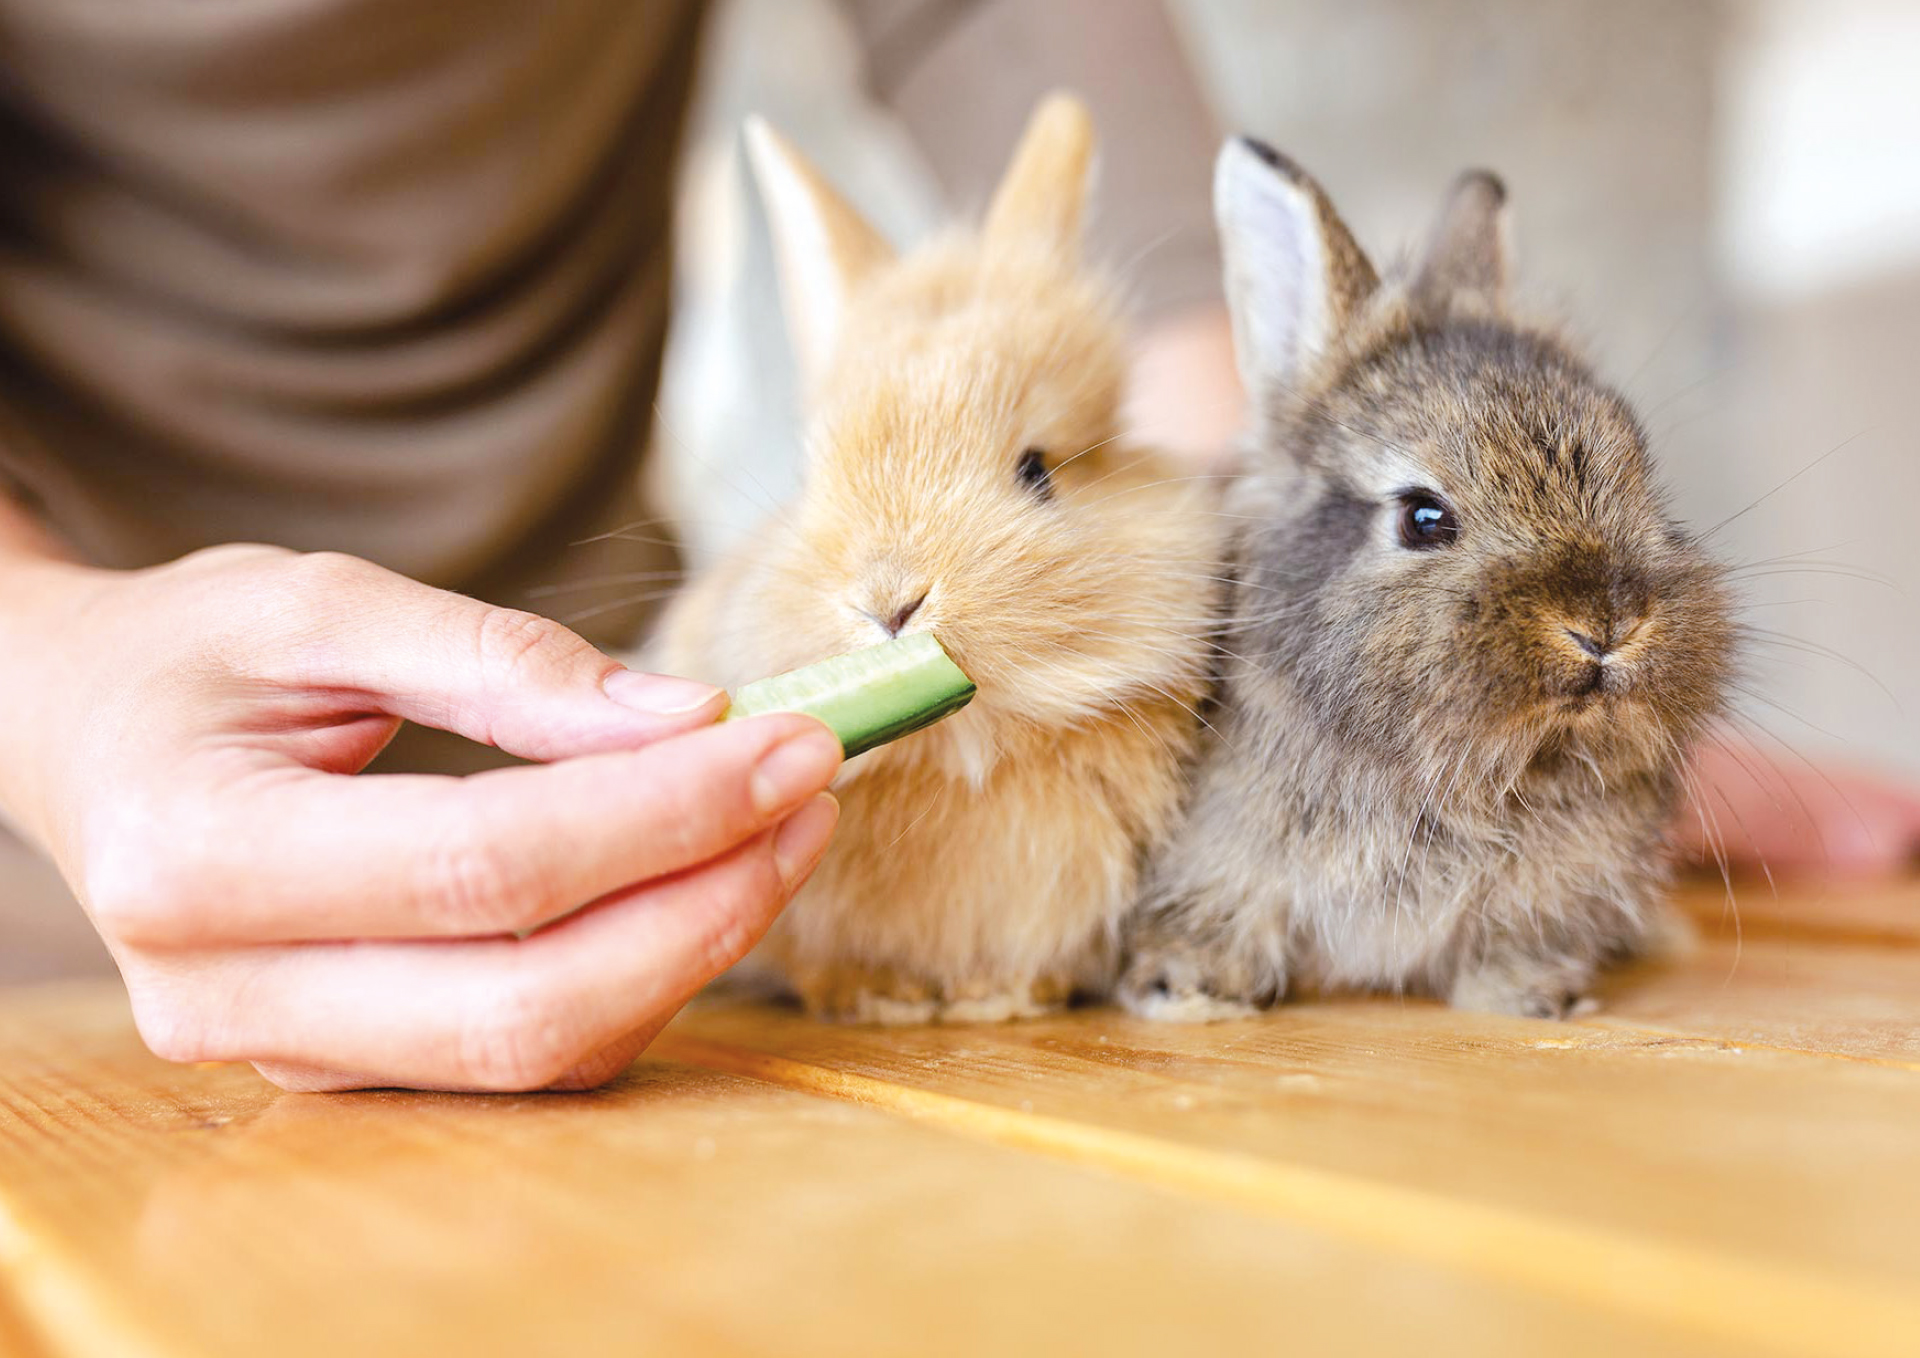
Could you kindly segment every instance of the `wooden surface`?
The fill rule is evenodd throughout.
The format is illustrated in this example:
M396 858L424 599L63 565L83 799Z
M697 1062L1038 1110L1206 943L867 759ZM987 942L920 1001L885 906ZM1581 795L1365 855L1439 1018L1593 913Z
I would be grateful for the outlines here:
M1685 955L1610 978L1600 1012L1566 1025L1489 1018L1387 1000L1291 1005L1259 1020L1197 1028L1150 1026L1101 1009L1012 1026L877 1030L824 1027L784 1012L711 1003L687 1015L613 1088L580 1096L280 1095L243 1067L170 1068L143 1054L113 991L84 986L0 992L0 1354L215 1358L230 1354L933 1353L1398 1352L1500 1354L1920 1354L1920 885L1872 891L1743 892L1737 932L1712 893L1689 899L1703 938Z

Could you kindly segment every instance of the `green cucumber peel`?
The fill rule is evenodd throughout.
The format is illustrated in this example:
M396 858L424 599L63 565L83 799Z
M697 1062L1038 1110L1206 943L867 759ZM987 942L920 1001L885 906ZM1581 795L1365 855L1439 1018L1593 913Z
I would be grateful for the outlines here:
M776 712L801 712L820 719L840 738L847 759L926 727L963 708L976 693L976 685L954 663L930 633L914 633L745 685L735 692L722 721Z

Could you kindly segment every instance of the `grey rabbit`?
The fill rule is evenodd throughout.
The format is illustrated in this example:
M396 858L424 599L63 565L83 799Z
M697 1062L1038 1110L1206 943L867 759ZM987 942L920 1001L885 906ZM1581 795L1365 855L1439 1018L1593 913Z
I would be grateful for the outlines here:
M1510 316L1505 189L1484 171L1457 179L1422 251L1408 268L1382 281L1314 180L1269 147L1237 138L1218 157L1215 194L1239 366L1256 409L1244 469L1228 504L1236 534L1218 687L1184 822L1151 866L1118 995L1136 1013L1202 1019L1275 1003L1292 988L1382 990L1436 995L1463 1009L1563 1017L1608 960L1638 947L1657 918L1672 859L1666 830L1682 796L1689 746L1722 708L1736 647L1723 571L1666 511L1636 414L1554 334Z

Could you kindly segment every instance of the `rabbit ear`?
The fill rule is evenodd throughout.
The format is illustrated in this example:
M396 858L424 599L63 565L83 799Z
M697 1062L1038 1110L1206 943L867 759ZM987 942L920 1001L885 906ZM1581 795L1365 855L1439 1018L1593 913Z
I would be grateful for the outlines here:
M1071 95L1056 92L1042 101L1031 118L989 208L983 235L989 244L1025 243L1051 249L1071 258L1078 251L1085 202L1096 140L1091 117L1084 104Z
M1483 169L1463 173L1451 187L1435 221L1410 288L1416 307L1433 314L1444 315L1458 294L1476 294L1497 310L1504 307L1511 264L1510 228L1505 189L1500 179Z
M808 385L817 380L837 342L848 295L874 269L894 258L891 246L832 188L805 157L761 118L751 117L745 123L745 140L751 166L765 206L780 275L784 308L797 362Z
M1326 349L1377 288L1377 274L1317 183L1294 163L1262 143L1249 138L1229 138L1217 158L1214 191L1237 360L1246 389L1262 409L1269 390L1291 388L1306 363Z

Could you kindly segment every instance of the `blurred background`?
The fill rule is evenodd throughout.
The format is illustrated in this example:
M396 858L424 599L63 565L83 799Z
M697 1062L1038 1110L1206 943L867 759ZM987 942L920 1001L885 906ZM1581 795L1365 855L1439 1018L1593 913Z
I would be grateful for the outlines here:
M1756 637L1747 714L1804 755L1920 770L1919 552L1907 521L1920 487L1920 79L1920 5L1901 0L1245 0L1171 0L1168 14L1220 130L1249 130L1296 156L1323 181L1370 252L1386 259L1418 238L1447 178L1466 165L1487 165L1506 177L1515 211L1523 306L1566 325L1644 412L1681 515L1702 530L1730 519L1712 541L1740 574ZM735 148L740 117L757 110L782 125L897 242L977 203L945 203L893 108L872 96L861 62L872 36L832 0L729 0L718 17L683 198L681 303L663 400L662 471L696 563L724 547L792 484L797 466L791 382L764 231ZM897 25L934 10L964 29L966 4L879 5ZM1152 257L1108 263L1150 271Z

